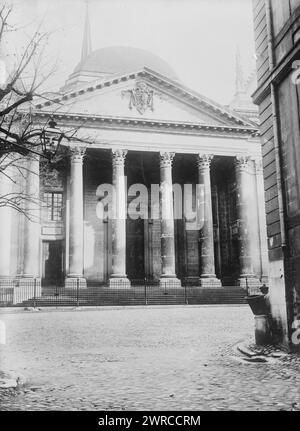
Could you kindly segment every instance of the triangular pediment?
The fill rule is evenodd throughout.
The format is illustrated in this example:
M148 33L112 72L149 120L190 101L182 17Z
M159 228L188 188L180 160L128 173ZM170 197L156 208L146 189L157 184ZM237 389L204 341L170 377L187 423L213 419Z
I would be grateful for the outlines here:
M147 69L124 76L115 77L98 82L90 83L78 90L74 90L59 97L55 97L50 101L37 105L37 109L45 110L62 114L75 114L87 117L100 116L132 119L137 120L167 121L179 123L196 123L203 125L222 127L251 127L252 125L214 102L188 89L178 82L172 81L148 69Z

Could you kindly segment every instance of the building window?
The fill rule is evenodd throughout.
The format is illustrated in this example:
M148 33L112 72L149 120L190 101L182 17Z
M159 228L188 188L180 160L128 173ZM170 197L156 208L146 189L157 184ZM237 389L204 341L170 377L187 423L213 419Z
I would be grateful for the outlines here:
M62 219L62 193L56 192L46 192L48 193L44 193L44 198L45 206L46 213L45 211L46 220L51 221L61 221Z

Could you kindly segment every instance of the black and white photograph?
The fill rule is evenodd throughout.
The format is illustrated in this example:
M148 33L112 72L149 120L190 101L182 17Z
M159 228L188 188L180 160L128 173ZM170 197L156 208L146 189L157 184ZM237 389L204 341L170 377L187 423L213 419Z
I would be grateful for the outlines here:
M207 412L292 412L300 412L300 0L0 0L0 405L1 417L11 412L93 412L93 429L200 428Z

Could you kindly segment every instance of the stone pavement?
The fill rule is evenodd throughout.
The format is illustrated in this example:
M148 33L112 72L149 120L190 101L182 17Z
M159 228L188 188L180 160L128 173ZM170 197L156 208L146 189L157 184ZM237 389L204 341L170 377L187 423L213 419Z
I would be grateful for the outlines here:
M300 366L298 361L291 366L288 361L277 360L259 363L244 362L235 347L244 340L253 340L253 318L248 306L171 306L165 307L129 307L125 308L73 311L8 312L0 317L5 322L7 331L7 345L0 345L1 371L21 377L18 390L0 391L1 410L176 410L188 409L193 410L297 410L300 406Z

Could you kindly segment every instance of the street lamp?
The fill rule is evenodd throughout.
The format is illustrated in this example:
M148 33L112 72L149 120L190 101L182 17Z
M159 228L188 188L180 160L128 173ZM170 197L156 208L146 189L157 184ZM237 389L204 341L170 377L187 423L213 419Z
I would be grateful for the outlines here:
M44 157L50 160L54 159L59 150L62 139L66 137L64 133L57 127L57 123L51 118L47 126L43 129L38 129L32 130L26 135L18 140L18 136L16 135L7 137L7 134L3 139L0 134L0 141L1 145L0 149L0 153L6 153L15 152L25 156L31 153ZM36 151L37 147L41 147L42 152ZM38 139L35 141L32 139ZM5 135L6 131L3 132ZM26 143L25 145L22 141Z
M44 156L50 159L56 156L59 150L61 142L64 136L64 134L60 129L56 127L57 123L52 119L49 120L48 127L46 127L41 133L41 137L40 135L41 140L42 150Z

